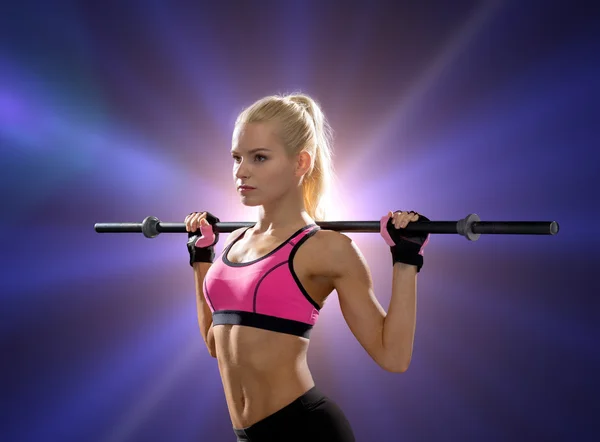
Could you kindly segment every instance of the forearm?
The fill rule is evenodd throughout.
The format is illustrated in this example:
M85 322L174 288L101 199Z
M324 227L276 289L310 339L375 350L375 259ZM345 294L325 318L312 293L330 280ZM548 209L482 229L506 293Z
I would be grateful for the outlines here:
M205 275L212 264L208 263L194 263L194 273L198 321L199 327L204 340L211 356L216 357L215 344L212 323L212 313L205 299L203 291L203 284Z
M400 263L395 263L393 269L392 294L386 317L384 321L382 342L383 341L385 364L391 371L400 372L406 371L411 360L416 324L416 304L417 270L416 266Z

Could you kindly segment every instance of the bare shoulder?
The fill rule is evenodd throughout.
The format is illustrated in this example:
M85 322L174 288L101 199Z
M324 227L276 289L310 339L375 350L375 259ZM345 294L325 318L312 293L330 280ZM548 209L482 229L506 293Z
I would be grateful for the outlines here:
M307 241L307 245L310 245L310 254L316 268L321 275L335 278L340 276L349 269L348 264L358 257L362 257L358 248L352 239L342 233L336 231L320 229L314 236L314 241Z
M333 251L338 250L343 247L348 245L353 242L349 237L339 232L331 230L319 229L314 236L320 247L326 247Z

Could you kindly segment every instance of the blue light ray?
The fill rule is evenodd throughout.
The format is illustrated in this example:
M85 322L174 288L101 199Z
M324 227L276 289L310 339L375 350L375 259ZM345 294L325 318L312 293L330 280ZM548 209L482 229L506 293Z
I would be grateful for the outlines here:
M211 117L211 124L219 128L220 133L230 133L235 117L231 111L231 106L236 103L235 98L239 93L235 87L237 83L231 75L234 70L229 68L230 64L222 55L226 53L220 45L220 40L214 38L215 33L214 24L203 16L201 23L196 23L194 39L185 28L174 24L172 17L164 5L159 2L150 2L145 9L145 19L149 21L149 27L154 32L158 31L162 34L156 40L157 45L173 60L178 72L192 95L209 110L205 115Z
M101 439L107 442L114 442L127 441L142 430L157 412L161 401L168 397L176 382L189 371L191 367L198 362L199 347L203 344L199 336L192 336L174 358L166 364L165 368L156 376L149 379L144 387L140 389L139 394L128 398L126 409L119 415L109 432ZM208 371L204 368L205 385L211 377L215 381L213 386L203 385L203 399L208 399L210 395L221 394L222 389L218 380L219 374L216 368L216 360L203 361L204 366L213 361L212 368ZM187 421L191 428L201 426L203 421L209 421L217 416L213 407L205 407L200 420L196 418L193 422ZM171 431L171 437L176 438L175 435L184 433L190 430L179 426ZM190 378L195 384L198 376L194 376Z
M312 64L311 55L318 44L312 32L307 32L307 24L314 20L312 8L315 5L311 2L288 2L277 4L281 8L277 14L291 18L283 20L277 24L269 23L270 27L275 25L284 36L285 43L281 44L279 50L283 52L282 57L285 61L282 65L281 84L287 85L288 90L280 90L279 93L286 93L294 91L302 91L309 86L309 75L312 70Z
M83 360L71 365L70 369L63 372L49 384L44 377L28 385L18 401L29 404L28 425L18 429L20 440L39 440L50 432L64 440L70 440L86 428L92 428L92 422L105 419L116 420L120 406L114 407L117 403L122 404L123 395L130 396L131 392L144 387L140 384L154 371L164 372L162 366L170 364L169 360L182 352L182 341L187 349L190 341L189 321L174 321L172 317L163 315L141 325L132 333L125 335L117 347L108 348L104 354L91 353ZM182 305L177 315L189 317L190 311L188 305ZM189 359L184 358L182 364L189 363ZM36 398L35 402L30 401L33 394ZM86 402L86 407L81 406L82 401ZM197 330L193 331L197 340ZM47 376L55 375L48 372Z
M453 147L460 143L465 152L470 145L475 148L470 158L474 161L479 160L481 155L491 155L495 153L501 158L512 152L516 152L520 155L526 150L533 155L538 152L540 161L546 160L551 162L555 160L556 155L549 155L548 149L542 146L532 149L523 149L522 140L542 137L546 134L556 137L556 131L550 131L547 122L552 121L560 125L571 124L568 119L560 118L566 109L577 109L590 95L590 85L594 85L595 71L577 62L581 54L569 52L567 48L561 52L532 67L525 73L515 78L502 89L497 89L491 94L478 100L478 105L469 112L463 112L460 119L444 130L442 125L434 134L424 133L420 134L417 140L405 147L413 161L419 160L422 167L426 167L429 161L435 160L441 155L468 158L466 154L461 156L456 154L457 149ZM576 139L582 136L579 132L569 133L566 129L564 144L552 143L553 150L566 153L572 148L572 135ZM386 142L393 142L392 138L402 132L397 128L389 126ZM563 73L559 76L544 75L550 71ZM513 138L518 135L517 142Z
M45 199L61 190L70 182L83 176L92 190L110 191L114 194L125 192L132 193L130 201L154 199L168 188L184 188L191 185L197 188L208 188L211 184L204 181L199 173L194 174L153 148L152 143L124 129L118 129L113 122L110 126L99 124L81 115L76 116L64 108L64 104L50 101L51 94L47 91L31 88L35 83L33 78L14 80L14 75L9 78L12 88L0 91L0 138L23 149L8 151L4 154L7 164L6 173L2 174L0 184L2 188L19 189L18 198L11 199L9 209L17 218ZM34 175L25 172L33 170L37 171ZM150 148L152 154L146 152Z
M390 130L398 131L406 124L410 124L410 114L412 109L427 93L448 67L482 29L498 9L502 2L487 2L475 9L461 28L441 50L410 91L408 96L403 97L378 127L368 134L361 144L374 147L370 149L362 149L362 153L356 156L354 167L346 171L352 175L359 172L354 169L367 160L363 157L376 153L390 136Z
M365 56L368 53L373 42L373 37L378 30L376 28L378 23L377 19L382 12L382 8L380 4L375 2L365 3L357 6L364 9L364 13L358 14L352 17L353 20L348 27L352 30L348 40L343 47L338 48L345 60L337 66L337 78L335 82L332 86L336 91L328 101L332 105L328 113L333 116L340 114L343 115L350 101L350 98L356 94L354 83L364 65Z

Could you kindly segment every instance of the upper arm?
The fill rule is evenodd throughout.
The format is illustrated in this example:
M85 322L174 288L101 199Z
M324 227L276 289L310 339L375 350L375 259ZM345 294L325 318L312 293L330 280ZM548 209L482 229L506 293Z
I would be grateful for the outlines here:
M343 234L336 233L328 240L328 265L334 288L337 292L342 314L350 330L374 361L384 369L383 328L386 312L375 297L371 275L367 263L360 250L352 240Z

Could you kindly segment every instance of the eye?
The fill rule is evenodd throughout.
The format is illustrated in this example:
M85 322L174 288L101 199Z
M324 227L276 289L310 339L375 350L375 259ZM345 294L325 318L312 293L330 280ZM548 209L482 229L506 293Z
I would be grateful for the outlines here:
M255 157L255 161L262 162L263 162L268 159L266 156L258 154L256 154ZM236 155L232 156L232 157L235 162L237 163L242 159L238 156L234 156Z

